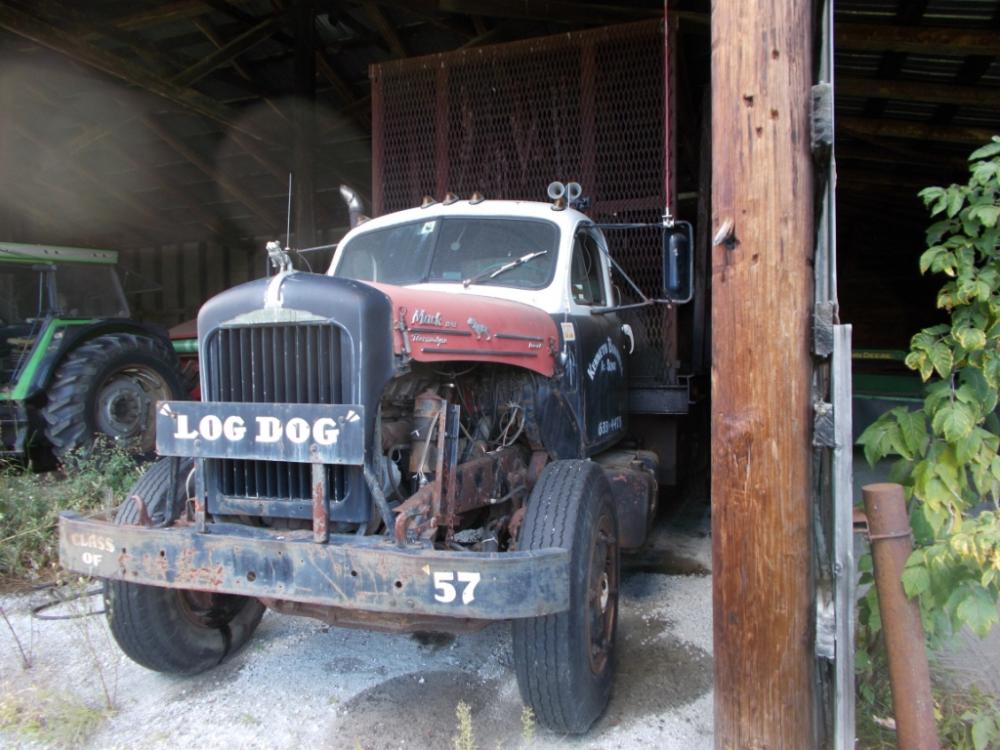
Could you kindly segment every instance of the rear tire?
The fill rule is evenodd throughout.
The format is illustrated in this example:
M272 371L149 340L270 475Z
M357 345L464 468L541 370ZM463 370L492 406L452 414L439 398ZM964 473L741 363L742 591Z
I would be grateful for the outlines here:
M187 675L196 674L216 666L238 651L250 639L266 608L255 599L234 595L171 589L112 580L107 580L104 587L105 610L112 634L124 653L140 665L156 671ZM140 496L154 521L161 517L168 501L173 501L175 518L184 516L187 496L185 484L192 465L190 459L180 460L172 499L170 495L172 459L163 458L152 464L132 489L116 515L116 524L139 524L139 505L131 498Z
M617 523L607 480L599 466L587 460L556 461L545 468L531 493L519 539L519 549L528 550L562 547L570 550L570 606L567 611L547 616L514 620L512 627L514 662L522 699L534 712L542 724L558 732L578 734L587 731L608 705L614 676L620 566Z
M47 394L47 402L42 411L46 439L60 460L73 451L89 445L95 434L101 434L142 454L151 453L155 446L155 401L184 398L176 354L160 339L129 333L113 333L89 339L67 355L57 368Z

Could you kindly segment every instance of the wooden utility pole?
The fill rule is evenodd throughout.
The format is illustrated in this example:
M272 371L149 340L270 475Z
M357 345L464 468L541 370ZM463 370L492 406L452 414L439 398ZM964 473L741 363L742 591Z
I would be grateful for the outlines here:
M794 0L712 3L712 232L715 244L712 250L712 521L716 748L809 748L814 746L813 590L811 570L811 489L810 324L813 301L813 172L810 152L809 107L812 76L812 3Z

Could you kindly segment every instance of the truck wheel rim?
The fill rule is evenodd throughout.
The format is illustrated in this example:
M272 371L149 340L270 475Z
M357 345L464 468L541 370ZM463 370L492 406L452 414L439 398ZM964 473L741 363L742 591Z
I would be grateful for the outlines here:
M587 642L589 647L590 667L594 674L599 674L604 670L611 653L614 635L618 597L618 553L613 521L606 512L600 517L591 551L591 561L589 573L587 624Z

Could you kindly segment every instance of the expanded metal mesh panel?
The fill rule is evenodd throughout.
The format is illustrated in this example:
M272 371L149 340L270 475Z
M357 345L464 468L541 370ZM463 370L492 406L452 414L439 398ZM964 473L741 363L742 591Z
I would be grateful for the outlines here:
M424 194L442 198L448 190L466 198L475 191L496 199L546 200L546 187L551 180L579 181L591 203L587 213L597 222L658 222L666 203L664 100L665 50L663 21L657 20L374 65L371 70L373 99L373 195L376 214L417 206ZM653 230L641 233L608 232L612 253L648 296L661 296L660 232ZM633 325L648 344L636 353L633 374L665 380L668 372L672 316L663 306L632 313Z
M328 324L296 324L292 325L262 325L218 329L209 340L204 365L206 372L208 401L266 403L341 404L343 383L348 382L342 368L340 329ZM228 497L302 501L302 506L295 515L305 517L311 514L311 466L306 464L272 461L212 459L210 469L217 480L217 491ZM341 469L328 466L327 484L336 492L341 489Z

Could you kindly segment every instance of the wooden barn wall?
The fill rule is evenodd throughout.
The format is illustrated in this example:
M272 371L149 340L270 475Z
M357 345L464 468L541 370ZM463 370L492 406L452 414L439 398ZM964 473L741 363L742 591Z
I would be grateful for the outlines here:
M119 272L134 318L168 327L195 318L201 305L211 297L235 285L265 276L267 271L265 245L271 237L237 240L227 244L211 242L193 242L175 243L120 252ZM332 251L320 251L293 258L298 269L325 272L332 256ZM336 241L344 232L343 227L319 232L319 242L323 244Z
M919 255L926 249L925 228L930 222L915 196L910 201L910 210L899 216L874 216L871 211L858 210L848 201L844 201L838 217L838 291L841 321L854 325L854 349L908 349L910 338L923 327L940 323L944 319L936 306L936 292L945 281L942 275L921 275L918 266Z

